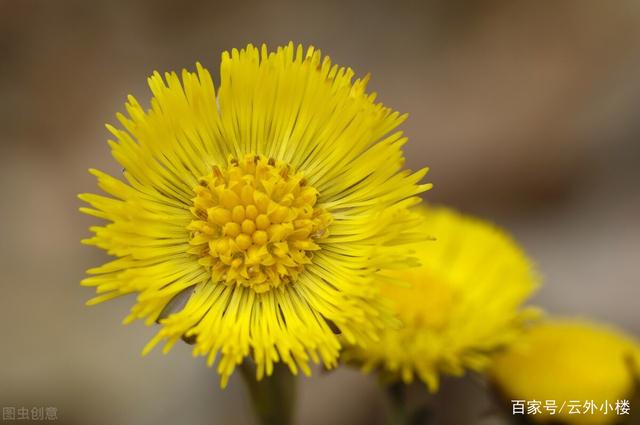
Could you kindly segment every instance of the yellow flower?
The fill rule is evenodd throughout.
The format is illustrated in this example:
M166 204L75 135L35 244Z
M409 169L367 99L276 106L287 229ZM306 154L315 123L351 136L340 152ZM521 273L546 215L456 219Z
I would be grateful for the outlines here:
M616 403L632 396L634 383L640 373L640 345L630 337L608 327L574 319L554 319L535 326L523 338L521 346L515 346L507 352L497 356L490 369L491 376L503 394L511 400L538 401L542 404L541 412L526 416L541 422L558 422L573 424L606 424L621 419L614 410ZM545 406L547 400L555 402L557 408L554 415Z
M123 167L124 182L97 170L90 170L109 197L85 193L79 197L92 206L81 211L111 222L91 229L96 235L83 242L102 248L118 259L91 270L82 285L95 286L99 295L88 303L93 304L130 293L139 294L126 323L143 318L149 326L158 320L162 328L143 350L145 354L160 341L166 341L165 352L181 338L194 342L194 355L206 356L211 366L219 353L218 369L223 387L236 366L248 355L256 362L257 379L272 373L274 362L285 362L293 373L310 373L309 360L335 367L340 347L337 331L353 344L371 338L392 319L378 299L379 282L375 277L379 269L410 264L406 250L397 248L418 236L409 207L420 200L415 196L431 186L419 183L427 169L414 173L404 170L402 146L407 140L397 128L406 117L375 102L376 95L364 92L368 78L353 80L354 71L333 65L313 47L304 50L291 44L271 52L251 46L223 53L217 92L209 72L197 63L197 72L155 74L147 80L154 96L147 111L130 95L126 107L128 116L116 115L124 129L108 126L116 141L109 141L113 156Z
M393 380L400 379L406 383L412 382L415 375L427 384L431 391L437 391L440 373L460 375L468 368L479 371L485 368L492 353L510 343L519 336L524 321L532 316L533 309L522 309L521 305L537 286L537 279L529 261L512 239L488 223L439 207L420 208L424 221L421 228L423 240L412 246L422 263L422 267L392 272L388 277L409 283L402 286L390 281L384 284L383 293L393 304L398 317L404 324L398 329L386 329L379 342L366 348L352 347L346 350L344 360L361 364L365 372L380 368L384 378ZM436 240L428 240L428 235L433 235Z

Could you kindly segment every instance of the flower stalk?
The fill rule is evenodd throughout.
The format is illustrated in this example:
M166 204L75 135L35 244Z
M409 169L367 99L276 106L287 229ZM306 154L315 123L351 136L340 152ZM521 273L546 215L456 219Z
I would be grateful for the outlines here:
M274 370L272 375L259 381L256 378L255 366L251 361L246 361L241 364L240 369L248 391L254 411L261 425L291 425L293 422L294 411L296 399L296 378L285 365L281 364L274 365Z
M382 385L386 394L387 406L387 424L392 425L428 425L435 424L435 419L433 413L433 398L429 396L424 397L424 387L417 392L420 396L416 398L416 392L412 391L413 385L408 385L401 382L383 382Z
M385 386L388 404L388 416L387 423L390 425L410 425L406 402L406 397L407 387L400 383L395 383Z

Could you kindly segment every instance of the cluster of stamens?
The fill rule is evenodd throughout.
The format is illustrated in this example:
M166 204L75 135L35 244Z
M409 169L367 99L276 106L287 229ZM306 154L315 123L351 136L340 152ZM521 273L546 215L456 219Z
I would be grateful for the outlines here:
M447 283L445 279L435 275L425 266L417 268L399 271L393 274L411 285L410 288L387 284L382 287L382 295L393 303L398 316L404 324L414 328L420 328L441 329L448 321L456 301L456 292L453 286Z
M250 287L257 292L261 293L295 280L306 264L311 262L312 252L321 249L317 242L326 237L332 215L316 205L318 194L316 189L308 185L303 175L285 163L260 156L248 155L241 159L230 158L226 169L213 165L211 174L201 178L195 192L194 205L191 209L194 218L187 228L191 231L190 252L200 256L199 262L211 271L213 280L229 285L237 285Z

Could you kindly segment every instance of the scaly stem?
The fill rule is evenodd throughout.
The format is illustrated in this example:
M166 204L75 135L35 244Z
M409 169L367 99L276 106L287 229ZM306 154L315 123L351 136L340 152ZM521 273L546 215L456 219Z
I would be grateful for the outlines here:
M407 387L399 382L386 386L386 391L389 409L388 412L388 425L406 425L410 424L406 403L406 395Z
M287 367L281 364L275 364L272 376L263 378L260 382L256 380L255 366L251 363L246 361L241 364L240 369L252 401L252 405L261 425L291 425L293 422L293 418L296 394L295 378Z
M385 390L388 408L387 423L390 425L409 425L430 424L434 423L433 413L431 409L433 400L429 397L421 397L417 400L414 393L414 397L410 397L411 390L411 385L406 385L401 382L397 382L391 383L387 382L382 384Z

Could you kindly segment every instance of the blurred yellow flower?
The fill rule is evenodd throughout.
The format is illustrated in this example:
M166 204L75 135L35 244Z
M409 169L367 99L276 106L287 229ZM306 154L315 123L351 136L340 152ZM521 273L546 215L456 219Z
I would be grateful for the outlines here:
M359 363L366 372L380 367L388 379L400 379L406 383L412 382L415 375L427 384L431 391L437 391L440 374L462 375L466 368L479 371L486 367L492 353L514 341L520 335L524 321L536 315L536 309L520 307L537 286L537 278L527 257L511 238L495 227L483 221L440 207L419 208L423 217L421 228L423 240L412 245L422 263L422 267L387 273L388 278L383 287L383 293L393 304L399 318L403 324L399 329L388 328L382 335L380 343L372 343L364 349L350 346L345 352L344 361ZM406 281L410 286L402 286L390 280ZM431 234L436 240L427 240Z
M615 410L616 404L631 397L640 369L640 345L630 337L605 326L575 319L556 319L547 321L531 328L519 345L496 357L490 369L490 374L500 391L510 400L537 401L543 403L543 408L527 417L542 422L560 422L570 424L603 424L614 423L621 418ZM547 400L554 402L558 409L548 409L544 407ZM576 406L571 410L569 403Z
M117 116L124 129L107 126L116 139L109 142L114 157L123 167L124 181L93 169L99 185L110 197L84 193L80 198L92 206L81 211L111 222L91 229L96 235L83 242L102 248L118 259L91 270L82 285L95 286L99 295L88 303L93 304L130 293L139 294L126 323L143 318L149 326L158 320L162 328L144 350L145 354L160 341L166 341L165 352L181 338L194 342L193 354L206 356L210 366L221 353L218 367L223 387L237 365L249 356L256 362L257 379L272 373L274 362L285 362L293 373L310 373L309 360L335 367L341 345L336 330L353 344L372 337L393 318L378 298L380 281L374 277L381 268L407 266L411 261L402 245L420 236L408 208L420 200L415 196L431 186L419 183L427 169L414 173L403 169L403 133L395 130L407 117L374 102L376 95L365 93L368 77L353 81L354 71L334 65L316 49L290 44L273 52L251 46L222 54L218 92L208 71L198 64L196 72L153 74L148 81L152 92L151 109L145 110L131 95L126 105L128 116Z

